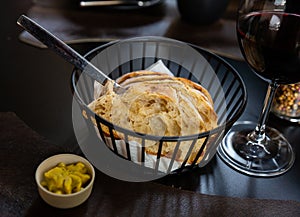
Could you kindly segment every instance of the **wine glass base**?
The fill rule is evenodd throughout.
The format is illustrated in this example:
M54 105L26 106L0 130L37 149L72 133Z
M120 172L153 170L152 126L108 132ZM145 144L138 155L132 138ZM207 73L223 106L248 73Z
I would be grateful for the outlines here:
M218 154L223 161L230 166L239 172L249 175L259 177L271 177L280 175L288 171L293 165L295 158L294 153L291 146L281 133L275 129L267 127L266 130L266 136L265 141L268 146L263 146L258 143L251 141L247 135L255 129L256 125L255 123L245 121L236 123L227 134L218 148Z

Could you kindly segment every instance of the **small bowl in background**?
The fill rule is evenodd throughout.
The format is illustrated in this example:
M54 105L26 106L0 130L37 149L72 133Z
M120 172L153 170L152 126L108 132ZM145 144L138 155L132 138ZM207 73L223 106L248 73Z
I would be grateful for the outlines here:
M90 195L92 190L95 177L95 172L93 167L89 161L82 157L77 155L71 154L59 154L48 158L41 163L38 167L35 174L35 178L38 188L39 194L44 201L50 205L57 208L70 208L75 207L81 204L87 200ZM69 194L59 194L51 192L41 185L41 181L43 180L43 174L47 171L55 167L58 163L62 163L69 164L73 163L82 162L86 166L91 176L91 179L86 187L80 191L75 193Z
M181 16L183 20L184 20L190 23L201 25L209 25L214 23L220 19L224 13L225 12L230 0L177 0L177 6Z

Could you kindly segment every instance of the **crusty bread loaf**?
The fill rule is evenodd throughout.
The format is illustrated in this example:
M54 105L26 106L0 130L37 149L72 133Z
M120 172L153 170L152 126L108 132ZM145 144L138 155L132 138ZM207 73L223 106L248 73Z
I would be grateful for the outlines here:
M113 83L107 82L99 98L92 102L89 106L95 113L114 124L133 131L158 136L183 136L201 133L212 129L217 126L217 116L213 108L213 103L210 95L207 90L200 85L184 78L175 77L155 72L147 71L139 71L126 74L116 81L128 89L123 94L116 94L113 90ZM180 161L184 161L191 145L192 141L187 141L180 144L176 160ZM171 157L173 153L176 143L172 142L164 142L162 150L162 156ZM158 150L158 143L148 140L146 143L146 153L157 155ZM191 155L188 159L189 164L193 161L203 142L203 139L198 139L196 143ZM114 132L116 138L122 139L123 135L120 135ZM104 132L109 135L108 128L103 128ZM131 137L129 139L136 139Z

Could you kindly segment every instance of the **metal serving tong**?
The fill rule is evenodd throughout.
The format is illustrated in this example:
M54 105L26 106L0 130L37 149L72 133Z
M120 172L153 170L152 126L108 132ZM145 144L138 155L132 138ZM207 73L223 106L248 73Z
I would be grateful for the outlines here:
M95 66L87 60L77 52L61 40L44 28L35 22L31 19L24 15L21 15L16 23L22 27L28 32L54 52L62 57L77 68L88 74L92 78L102 84L107 80L110 80L114 82L114 92L120 93L126 90L105 74Z

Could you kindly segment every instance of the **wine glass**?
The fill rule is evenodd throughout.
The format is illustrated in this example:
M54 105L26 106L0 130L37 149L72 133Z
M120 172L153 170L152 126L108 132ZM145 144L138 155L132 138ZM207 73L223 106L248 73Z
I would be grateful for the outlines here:
M286 84L295 83L300 81L300 25L299 0L241 0L238 11L236 27L240 48L247 63L258 76L268 82L268 89L261 114L257 124L245 121L235 124L224 138L218 149L219 156L230 166L242 173L249 175L260 177L270 177L282 174L289 170L293 165L295 157L291 146L281 133L274 129L266 126L267 121L275 91L279 84Z

